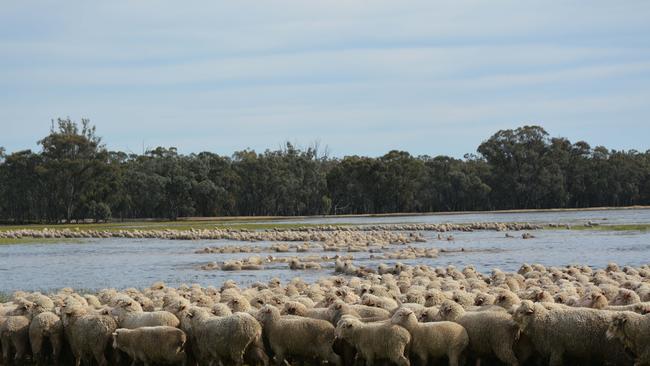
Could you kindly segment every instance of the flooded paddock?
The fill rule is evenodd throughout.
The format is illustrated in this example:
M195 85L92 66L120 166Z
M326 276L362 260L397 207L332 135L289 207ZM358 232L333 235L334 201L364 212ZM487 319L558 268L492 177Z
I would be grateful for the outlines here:
M183 283L195 283L218 286L228 278L244 285L277 277L285 281L297 276L311 282L322 276L334 274L334 260L322 261L320 270L289 270L287 263L268 263L263 270L224 271L218 270L203 270L199 267L209 262L240 259L255 255L264 258L271 254L275 257L334 256L337 252L324 252L316 242L308 252L275 253L270 247L278 242L249 242L225 240L199 240L123 239L112 238L108 239L79 239L54 242L7 245L0 246L0 293L18 289L48 291L63 287L82 289L145 287L156 281L163 281L173 286ZM550 266L562 266L575 263L585 264L595 267L603 267L609 262L635 266L648 264L650 256L650 231L629 231L546 229L531 232L535 238L522 239L522 232L508 232L513 238L506 237L504 232L486 231L444 233L441 241L436 232L421 232L426 241L402 245L391 245L384 250L398 250L411 246L415 248L436 248L442 250L436 258L398 259L376 259L379 253L361 252L338 252L338 254L354 256L354 264L376 268L379 263L426 264L432 266L454 265L460 267L471 264L484 273L496 267L508 271L516 270L523 263L539 263ZM587 221L611 224L638 224L650 223L650 210L549 212L539 213L445 215L372 218L311 219L290 222L327 223L418 223L499 221L504 222L568 223L574 225L583 225ZM197 250L208 247L233 246L260 246L268 249L258 253L214 254L197 254ZM453 235L453 240L446 240L447 235Z

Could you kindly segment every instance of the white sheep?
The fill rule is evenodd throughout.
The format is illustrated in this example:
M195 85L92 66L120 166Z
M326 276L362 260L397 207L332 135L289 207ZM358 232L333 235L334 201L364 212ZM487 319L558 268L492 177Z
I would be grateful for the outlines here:
M365 360L368 366L374 365L375 360L383 359L388 360L400 366L409 366L410 362L405 356L406 349L411 340L410 332L402 327L388 322L364 323L355 317L345 316L338 323L336 329L336 336L346 341L353 346Z
M447 356L450 366L458 366L463 352L469 343L469 337L464 327L457 323L444 321L432 323L419 323L413 311L405 308L400 308L393 315L391 319L391 323L401 326L410 332L412 339L410 349L410 353L417 356L421 360L423 365L427 365L430 358L436 359Z
M121 350L130 356L133 361L131 366L135 366L136 361L141 361L146 366L156 363L173 364L184 363L186 355L183 349L187 339L185 333L181 330L177 328L165 326L157 326L153 327L142 327L135 329L118 328L113 334L113 348Z
M327 361L337 366L341 365L340 357L332 350L335 334L334 328L329 322L317 319L296 317L281 317L279 309L266 305L260 309L257 316L263 327L264 334L274 355L276 364L281 365L287 357L291 356L309 359L315 358Z

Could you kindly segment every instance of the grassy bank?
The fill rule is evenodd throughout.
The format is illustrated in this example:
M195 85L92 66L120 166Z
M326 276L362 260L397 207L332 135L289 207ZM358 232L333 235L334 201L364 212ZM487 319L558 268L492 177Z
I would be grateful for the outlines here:
M604 225L588 226L576 225L571 227L572 230L607 231L645 231L650 230L650 224L623 224L619 225Z

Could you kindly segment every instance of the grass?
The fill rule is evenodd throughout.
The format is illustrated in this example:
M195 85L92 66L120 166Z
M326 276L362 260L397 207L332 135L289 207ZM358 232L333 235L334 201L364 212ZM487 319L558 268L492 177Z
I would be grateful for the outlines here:
M70 243L82 243L85 239L77 238L67 238L63 239L53 238L22 238L18 239L8 238L0 238L0 245L23 244L35 244L58 243L63 243L61 242Z
M650 224L621 224L619 225L603 225L589 226L577 225L571 226L571 230L585 230L608 231L645 231L650 230Z
M11 295L7 293L1 292L0 293L0 303L2 303L9 302L11 299Z

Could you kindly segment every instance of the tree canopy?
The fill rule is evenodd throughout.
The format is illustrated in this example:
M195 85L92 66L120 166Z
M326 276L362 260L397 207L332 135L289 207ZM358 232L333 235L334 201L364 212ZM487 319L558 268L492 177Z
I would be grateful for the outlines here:
M77 123L68 119L58 119L49 134L39 141L41 152L27 150L8 153L0 146L0 219L4 222L61 222L137 218L161 218L174 219L185 216L274 215L309 215L551 208L577 208L599 206L650 205L650 152L610 150L602 146L592 147L585 141L572 142L565 138L552 138L541 126L523 126L515 129L498 131L478 146L476 155L467 154L462 160L446 156L413 156L405 151L391 151L380 157L349 156L334 158L319 154L318 147L300 149L288 143L281 149L261 152L244 150L225 156L207 152L182 156L174 147L157 147L140 155L107 150L87 119Z

